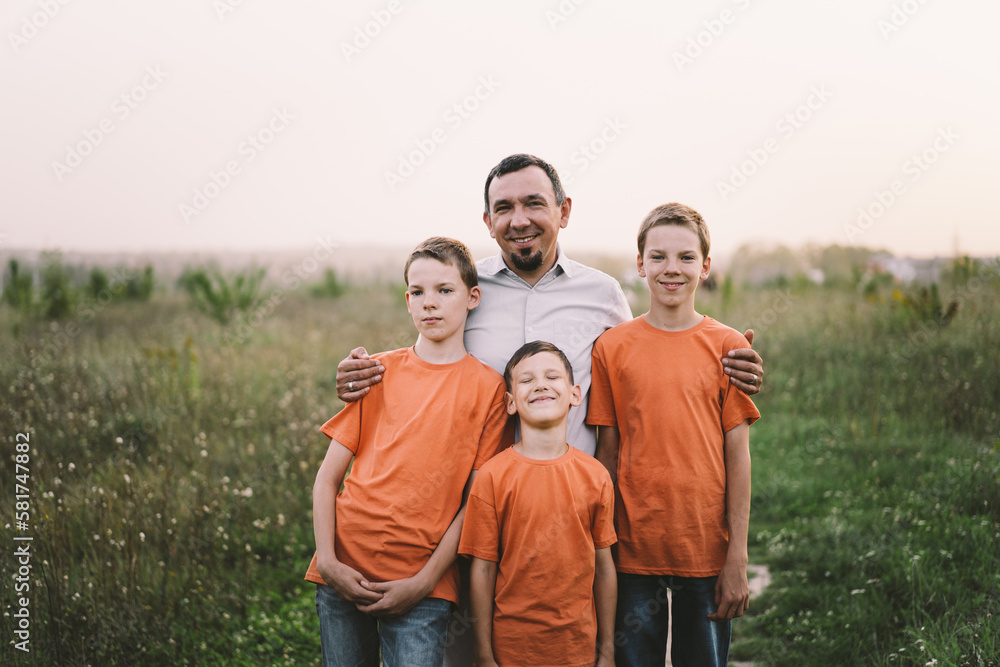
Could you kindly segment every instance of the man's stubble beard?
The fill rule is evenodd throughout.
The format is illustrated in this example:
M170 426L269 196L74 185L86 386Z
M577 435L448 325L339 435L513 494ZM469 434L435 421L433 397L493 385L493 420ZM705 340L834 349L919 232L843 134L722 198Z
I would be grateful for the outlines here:
M537 271L542 265L543 255L540 249L534 253L526 256L517 252L511 254L511 261L517 269L524 271Z

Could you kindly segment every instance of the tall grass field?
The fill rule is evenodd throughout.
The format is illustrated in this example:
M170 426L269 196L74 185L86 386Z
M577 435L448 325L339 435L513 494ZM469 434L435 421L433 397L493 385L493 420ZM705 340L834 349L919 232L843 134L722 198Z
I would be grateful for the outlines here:
M326 297L290 289L266 307L213 319L182 294L160 287L144 300L80 299L52 317L8 302L0 306L0 493L5 546L0 557L2 665L319 665L320 649L312 586L302 579L313 551L311 487L328 442L316 429L340 409L334 382L337 363L356 345L375 351L410 345L416 338L398 286L350 285ZM874 281L822 286L792 279L765 288L727 285L699 295L699 309L736 328L754 327L767 373L757 404L763 416L752 429L753 483L751 562L768 565L774 580L736 626L732 658L762 666L1000 665L1000 265L982 262L948 274L933 289Z

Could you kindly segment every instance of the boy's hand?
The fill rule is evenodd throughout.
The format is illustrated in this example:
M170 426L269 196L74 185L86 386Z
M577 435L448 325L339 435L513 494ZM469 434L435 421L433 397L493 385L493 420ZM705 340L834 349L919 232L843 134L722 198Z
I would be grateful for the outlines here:
M341 361L338 365L336 380L338 398L347 403L359 400L369 391L369 387L381 381L385 369L379 361L370 359L368 354L363 346L353 350L347 358Z
M476 667L499 667L499 665L493 657L492 655L484 658L476 658L475 663Z
M749 348L729 350L727 356L722 359L725 373L730 376L730 382L746 394L753 395L759 392L762 384L764 371L762 366L763 361L757 352ZM748 329L744 335L752 346L754 336L754 331Z
M715 603L717 607L717 612L706 615L709 620L717 622L729 621L736 617L741 617L749 607L749 588L745 567L731 566L727 559L717 580L715 591Z
M429 589L419 576L412 577L393 581L373 583L367 582L363 584L368 590L379 595L380 599L376 603L357 604L358 610L373 616L382 616L393 617L403 615L409 611L433 590L433 585Z
M368 583L360 573L339 561L331 565L317 563L317 569L324 582L343 599L356 604L372 604L377 602L382 598L382 594L371 590L365 587Z
M613 653L610 656L602 655L599 656L595 665L595 667L615 667L615 663Z

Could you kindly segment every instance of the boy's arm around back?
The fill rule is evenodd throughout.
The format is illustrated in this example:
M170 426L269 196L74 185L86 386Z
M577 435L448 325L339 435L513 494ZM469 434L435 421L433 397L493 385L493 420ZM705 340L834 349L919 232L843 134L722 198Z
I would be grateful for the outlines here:
M617 468L620 440L620 434L614 414L614 397L612 396L610 379L605 358L604 342L600 337L595 343L592 355L592 380L587 423L598 427L595 457L607 470L613 483L617 485Z
M331 439L330 446L318 472L313 491L314 531L317 549L317 569L326 584L344 599L356 603L370 604L381 599L382 594L368 590L363 585L368 583L360 573L337 559L335 549L336 513L336 499L354 453L335 439Z

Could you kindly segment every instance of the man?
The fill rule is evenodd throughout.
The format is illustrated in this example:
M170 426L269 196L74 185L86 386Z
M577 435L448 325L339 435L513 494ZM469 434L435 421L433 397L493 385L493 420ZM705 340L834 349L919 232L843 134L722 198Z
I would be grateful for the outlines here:
M569 359L583 395L581 404L570 411L566 441L591 456L596 450L596 428L585 425L591 380L591 357L594 341L606 330L633 318L618 281L601 272L566 258L558 246L558 232L568 225L572 203L563 190L558 174L550 164L532 155L516 154L503 159L488 175L484 191L484 223L500 249L500 254L477 262L482 298L480 306L469 314L465 329L466 350L502 374L509 357L526 342L543 339L561 348ZM362 398L387 369L377 361L369 359L365 348L357 348L338 365L337 390L340 399L348 403ZM731 350L722 360L732 384L749 395L759 391L763 373L761 357L752 349ZM472 664L472 632L460 616L452 625L452 645L445 663L455 666ZM467 581L463 581L463 608L467 609ZM747 331L746 338L752 343L753 331ZM464 647L460 654L455 651L457 645Z

